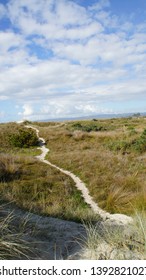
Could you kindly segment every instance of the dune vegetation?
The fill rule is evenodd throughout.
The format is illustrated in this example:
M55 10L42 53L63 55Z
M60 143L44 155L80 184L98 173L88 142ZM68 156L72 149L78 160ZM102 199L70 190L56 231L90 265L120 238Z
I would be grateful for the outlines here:
M55 129L47 126L40 129L40 133L45 139L50 151L47 156L47 159L51 162L63 168L71 171L81 178L86 183L91 195L101 208L111 213L121 213L131 215L136 211L146 211L146 177L145 173L146 163L146 118L124 118L122 119L103 120L81 121L77 121L65 123L64 126L56 127Z
M94 215L84 201L80 192L76 189L75 184L72 179L55 169L40 162L35 158L40 152L38 149L38 143L34 130L27 129L22 125L12 123L10 124L0 125L0 197L1 201L7 201L12 202L25 209L40 214L44 214L69 220L81 221L90 219L90 217L94 218Z
M141 117L139 118L129 118L105 120L100 120L74 121L63 123L42 123L34 122L33 125L39 128L40 136L44 138L50 151L47 156L47 159L58 166L70 171L77 175L87 186L91 195L101 208L111 213L121 213L130 215L137 211L146 211L146 179L145 175L146 161L146 119ZM35 131L25 128L24 124L9 123L0 125L0 181L1 197L14 201L22 206L27 208L29 206L36 211L40 211L40 206L42 212L51 215L78 220L84 218L84 214L79 215L80 211L84 213L89 210L82 198L79 191L75 188L74 183L69 177L51 167L37 161L34 156L41 152L37 149L38 144ZM77 210L77 215L74 214Z
M129 117L129 118L98 120L98 119L60 122L25 122L21 124L12 123L0 124L0 198L1 204L4 202L10 202L26 210L36 213L78 222L93 223L99 219L84 201L79 190L76 189L74 181L71 178L50 166L38 161L35 156L39 155L38 140L34 130L24 127L27 123L39 129L39 135L45 139L46 145L49 149L46 159L56 165L77 175L86 185L95 202L103 209L111 213L120 213L133 216L137 213L143 213L145 218L146 206L146 118L142 117ZM143 233L145 230L142 226L141 220L139 219ZM94 232L93 228L90 232Z

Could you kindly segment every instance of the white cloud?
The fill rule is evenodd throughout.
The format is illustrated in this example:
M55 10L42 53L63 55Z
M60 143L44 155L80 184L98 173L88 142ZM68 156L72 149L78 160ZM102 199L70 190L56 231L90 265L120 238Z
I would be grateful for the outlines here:
M98 113L99 113L99 108L97 106L89 104L84 104L86 105L81 104L74 107L80 112L84 114L90 114L93 113L91 114Z
M92 36L94 36L104 30L103 29L103 28L101 24L97 22L93 22L86 25L85 25L81 27L72 28L64 31L64 37L65 39L74 40L78 40L82 41L82 40L90 38Z
M89 10L98 12L100 10L104 8L106 8L110 7L110 1L108 0L99 0L98 3L94 4L89 7Z
M18 115L33 117L38 115L35 106L40 103L40 109L37 108L39 116L48 115L53 116L77 114L90 114L98 112L110 111L109 107L103 108L101 103L106 101L134 99L135 101L138 95L143 100L145 92L146 52L146 45L145 24L139 25L135 25L130 17L123 21L120 17L111 13L110 9L110 1L106 0L101 0L95 5L88 5L88 7L84 7L74 1L66 0L30 0L10 0L7 6L7 14L13 26L6 31L0 32L0 78L0 99L3 100L7 98L16 100L22 110ZM1 10L6 8L0 4L0 15L2 14Z
M0 96L0 99L1 101L9 99L8 98L8 96L2 96L4 95Z
M13 24L17 25L26 34L39 34L49 38L53 37L59 38L59 33L65 31L64 26L70 26L82 25L86 24L91 21L87 13L86 9L78 5L71 1L67 1L63 0L58 1L42 0L40 1L36 0L30 1L32 2L26 0L22 1L13 0L8 4L9 10L9 16Z
M146 38L141 34L136 34L127 40L125 34L120 32L115 34L97 34L99 35L89 39L86 43L76 42L78 43L62 43L54 44L53 49L54 53L59 57L77 61L81 64L96 64L98 69L102 63L102 67L106 66L106 63L111 62L113 66L115 65L118 67L123 67L128 64L135 66L135 64L146 60L146 42ZM113 68L110 69L113 71Z
M23 112L19 112L18 114L23 116L23 118L27 117L31 117L29 116L33 115L33 109L31 105L29 104L24 104L22 108L23 110Z
M115 111L109 108L105 108L103 107L99 104L100 105L96 105L92 104L94 105L87 104L83 105L83 104L78 106L75 108L79 111L78 115L83 116L85 115L86 116L94 115L99 114L107 114L116 113Z
M72 1L67 1L61 0L56 2L56 15L58 19L59 22L63 25L82 25L86 24L89 20L87 12L85 8L78 5Z
M6 50L4 51L8 51L10 48L14 48L20 46L21 43L21 46L24 41L21 36L16 34L13 32L0 32L0 50L2 51Z
M31 57L29 54L29 50L27 46L27 45L29 42L29 41L25 39L22 35L18 34L13 31L9 31L3 32L5 31L0 31L0 67L4 72L4 68L9 69L13 66L16 66L22 64L34 63L38 60L37 59L36 57L32 55Z
M65 98L57 99L56 102L49 100L51 101L48 100L45 105L40 108L40 111L38 111L38 117L41 116L41 118L47 118L48 116L51 118L59 118L69 116L76 116L91 115L101 113L110 113L111 111L110 109L106 109L102 108L103 107L99 105L95 105L94 102L84 100L81 102L77 102L76 97L74 97L73 99L72 97L72 102L67 98Z

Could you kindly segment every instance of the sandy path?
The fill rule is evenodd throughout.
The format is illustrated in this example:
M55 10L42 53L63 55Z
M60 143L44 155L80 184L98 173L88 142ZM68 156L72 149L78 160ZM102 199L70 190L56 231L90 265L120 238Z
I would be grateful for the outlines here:
M92 197L90 196L89 191L85 184L80 180L81 179L71 172L63 169L53 164L47 160L45 158L49 150L45 145L45 141L43 138L39 137L39 130L36 128L32 126L27 126L25 127L33 129L35 130L39 140L40 146L41 147L37 149L39 149L42 151L41 155L35 157L39 160L55 168L65 174L71 177L75 183L78 190L80 190L84 199L84 200L90 207L93 211L93 212L97 214L105 221L118 224L125 224L132 223L132 221L133 221L131 217L121 214L111 214L101 209L94 201Z

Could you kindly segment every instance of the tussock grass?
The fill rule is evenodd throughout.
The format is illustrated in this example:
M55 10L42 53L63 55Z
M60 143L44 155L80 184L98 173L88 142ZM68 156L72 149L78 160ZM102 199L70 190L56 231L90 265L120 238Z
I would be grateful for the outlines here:
M94 215L86 204L81 196L81 193L77 190L73 181L67 176L45 164L41 163L34 159L34 155L41 153L35 148L22 148L11 146L8 136L12 133L17 135L19 129L19 124L12 123L8 124L0 124L0 135L5 137L0 139L1 143L0 164L0 185L1 199L12 201L17 204L17 205L35 213L49 215L70 220L80 221ZM52 122L50 125L46 124L49 130L52 124ZM60 126L57 122L55 125ZM24 127L22 123L20 127ZM66 137L70 137L67 133Z
M22 230L18 232L18 229L13 226L12 225L12 221L14 217L13 212L9 214L4 218L2 216L0 219L0 259L3 260L25 259L30 259L31 251L31 245L22 238L23 232ZM24 226L23 229L24 231Z
M145 137L146 120L143 118L137 119L127 118L125 119L97 120L60 123L55 123L55 128L53 122L45 123L33 123L40 128L40 136L44 137L50 150L48 154L47 159L58 166L68 170L74 173L84 181L95 201L102 208L112 213L119 213L130 214L134 213L134 209L141 211L146 209L145 168L144 152L140 152L143 158L140 158L138 153L133 149L125 151L109 149L109 143L115 143L118 141L124 141L131 143L135 138L139 139ZM12 129L17 131L19 125L13 123L9 124L0 124L0 134L6 137L0 138L1 144L1 160L7 150L6 161L8 162L4 164L4 158L1 167L1 182L0 184L1 194L6 199L14 201L19 205L39 212L70 219L82 219L88 211L88 207L84 202L81 196L81 193L77 191L73 181L58 171L37 161L32 160L32 157L41 151L29 147L29 149L10 147L7 142L8 131ZM137 131L133 134L129 134L129 131ZM100 130L95 129L100 127L105 128ZM90 128L90 133L86 128ZM8 153L11 158L8 159Z
M121 230L117 229L112 235L105 227L104 234L96 227L91 223L87 230L88 236L86 250L81 258L116 259L145 258L146 237L145 234L146 230L145 225L146 195L145 180L146 182L145 165L145 136L146 120L143 118L126 118L122 119L82 121L76 126L76 122L56 123L53 129L54 123L34 123L40 128L40 136L45 138L47 145L50 150L47 159L58 166L73 172L85 182L91 194L100 207L112 213L121 213L134 215L136 210L138 214L136 216L135 229L138 233L138 240L133 234L131 239L130 234L125 244L125 237L121 236ZM81 196L81 193L77 190L73 181L67 176L47 165L39 162L32 157L41 152L34 148L26 148L12 147L9 141L9 136L12 131L17 133L19 125L13 123L8 124L0 124L0 197L5 200L13 202L19 206L39 214L43 214L70 220L78 221L86 223L89 221L95 222L99 219L88 207ZM0 258L8 259L19 255L22 259L21 253L25 255L25 244L19 242L19 236L11 231L8 220L3 220L1 235L1 242L2 254ZM16 241L15 236L17 237L18 245ZM22 247L18 247L21 243Z
M0 162L3 164L0 166L6 166L1 169L2 173L0 180L0 186L1 198L8 201L13 201L17 205L35 213L49 215L69 220L81 221L82 220L88 220L88 218L92 216L94 219L94 215L82 198L80 191L77 190L73 181L67 176L63 174L59 171L28 156L10 155L6 155L0 154Z
M131 259L142 259L140 260L146 259L146 217L145 213L136 213L134 217L134 224L126 229L120 227L116 227L112 226L110 227L105 225L100 226L100 224L93 225L92 223L86 224L87 237L83 244L82 248L82 252L80 258L83 259L96 259L109 260L118 259L116 260L124 259L122 260Z
M124 190L123 186L119 187L116 185L111 186L108 193L106 200L106 210L112 213L120 212L125 213L130 212L131 208L131 201L134 201L136 197L136 194L131 190Z
M137 139L137 144L142 136L142 142L146 124L146 120L143 118L137 119L127 118L125 119L98 120L98 126L102 126L107 130L103 131L83 131L82 128L87 126L91 128L96 121L87 121L69 122L63 127L59 127L54 129L50 127L44 127L40 129L40 133L47 141L50 152L47 157L48 160L57 165L74 173L82 179L86 184L91 194L100 207L112 213L119 212L117 213L132 214L135 208L141 211L145 207L146 203L145 195L146 191L144 186L146 178L145 171L145 160L140 159L139 154L135 148L133 148L134 139ZM109 144L114 146L116 144L123 141L127 144L127 148L123 147L114 149L110 149ZM129 127L136 131L136 133L129 133ZM143 154L145 150L141 150L140 153ZM129 147L127 143L131 146Z
M146 260L146 212L144 211L140 212L136 212L134 218L135 224L135 228L136 226L138 233L139 231L140 238L142 241L140 242L144 245L143 248L145 258Z
M10 155L2 153L1 155L0 153L0 180L3 181L8 181L15 177L15 178L19 176L19 164L17 164L12 155Z

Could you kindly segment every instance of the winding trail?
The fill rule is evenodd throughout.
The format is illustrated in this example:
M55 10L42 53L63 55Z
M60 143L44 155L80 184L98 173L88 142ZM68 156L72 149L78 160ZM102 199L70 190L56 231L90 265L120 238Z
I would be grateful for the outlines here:
M101 209L94 201L92 197L90 196L89 191L85 184L80 180L81 179L71 172L63 169L53 164L47 160L45 158L49 150L45 145L45 141L43 138L39 137L39 130L36 128L32 126L28 126L28 125L25 127L35 130L38 138L40 147L37 149L40 149L42 151L41 155L35 157L39 160L55 168L61 172L72 178L75 183L77 189L81 191L83 197L85 202L88 204L93 211L95 213L99 215L103 220L104 221L108 221L106 222L113 223L123 225L129 224L133 222L133 219L130 217L126 215L120 214L111 214Z

